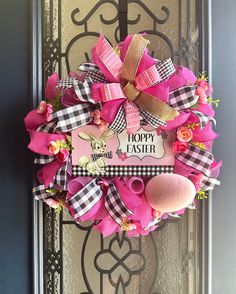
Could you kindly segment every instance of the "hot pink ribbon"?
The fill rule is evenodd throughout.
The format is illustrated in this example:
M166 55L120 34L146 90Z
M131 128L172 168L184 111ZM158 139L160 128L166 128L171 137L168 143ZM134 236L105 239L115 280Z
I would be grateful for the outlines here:
M28 146L29 149L38 154L51 156L52 155L49 151L48 147L50 142L53 141L62 140L66 141L66 137L63 135L45 133L32 130L29 131L31 141L29 145ZM42 183L47 187L49 186L56 174L59 170L66 162L61 162L58 160L54 160L53 162L46 164L39 170L37 174L38 180Z

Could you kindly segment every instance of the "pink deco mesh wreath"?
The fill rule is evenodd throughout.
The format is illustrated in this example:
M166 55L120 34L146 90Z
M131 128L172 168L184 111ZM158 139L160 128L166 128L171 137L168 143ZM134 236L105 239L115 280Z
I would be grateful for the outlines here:
M213 91L204 73L197 78L192 71L184 67L173 64L170 58L162 61L153 58L149 55L147 47L149 42L140 34L130 35L113 49L102 33L92 51L91 62L80 64L78 73L70 73L68 77L60 80L56 73L49 77L46 87L46 99L41 101L37 109L29 112L25 118L25 125L30 137L29 149L36 153L34 164L40 165L37 175L37 184L33 189L34 199L42 201L55 210L67 209L76 222L93 221L95 229L107 236L115 232L126 231L129 237L145 235L157 228L160 221L169 217L177 217L183 214L187 208L195 209L199 200L208 197L205 193L221 183L217 180L222 162L216 162L211 151L213 142L218 136L211 128L215 123L213 105L218 106L219 100L213 100L211 96Z

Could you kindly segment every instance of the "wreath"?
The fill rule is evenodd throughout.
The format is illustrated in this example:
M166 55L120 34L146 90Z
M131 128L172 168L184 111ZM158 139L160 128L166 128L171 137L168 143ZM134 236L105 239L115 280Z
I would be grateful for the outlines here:
M170 58L160 61L149 56L147 46L149 42L142 34L128 35L124 41L113 47L101 33L95 46L91 51L92 57L90 61L80 65L77 73L70 73L68 77L60 80L56 72L47 79L45 100L41 101L37 109L30 111L25 118L25 124L30 136L29 149L36 153L34 163L40 165L37 174L37 185L32 189L35 199L40 200L56 210L67 209L76 222L93 221L93 226L106 237L114 232L127 231L128 236L146 235L157 228L160 221L172 217L178 217L183 214L187 208L194 209L199 199L207 198L207 192L221 183L217 180L222 162L215 161L211 152L213 140L218 136L211 128L215 123L213 105L218 106L219 100L212 100L212 87L208 84L206 74L202 73L197 78L190 69L172 63ZM161 153L158 160L150 155L157 150ZM113 137L118 139L120 145L115 149ZM123 164L118 165L110 164L115 162L114 158ZM119 147L129 142L126 149ZM148 165L146 162L143 158L149 158Z

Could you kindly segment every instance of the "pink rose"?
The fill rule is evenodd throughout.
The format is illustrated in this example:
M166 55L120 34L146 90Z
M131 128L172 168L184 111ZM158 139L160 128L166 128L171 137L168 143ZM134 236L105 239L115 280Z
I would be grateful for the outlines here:
M184 142L181 142L177 141L173 143L172 148L173 152L175 153L179 153L183 152L188 148L188 144Z
M59 207L60 206L60 202L57 201L52 198L49 198L45 200L45 203L50 207L55 209Z
M203 104L207 104L208 102L207 96L204 89L200 87L199 86L196 90L196 93L199 97L198 102Z
M48 100L53 99L54 99L57 94L56 87L59 81L59 78L57 74L55 73L51 75L48 79L46 85L45 95Z
M52 119L53 108L51 104L48 103L46 107L46 116L47 122L51 121Z
M45 101L41 101L37 109L37 113L42 114L44 114L46 111L47 106L47 102Z
M207 90L209 86L208 82L206 80L202 79L203 80L199 80L197 83L198 87L200 87L204 89L205 90Z
M57 161L64 162L68 159L69 154L68 150L64 149L60 150L56 155L56 158L59 160Z
M193 137L193 133L191 129L183 126L177 129L177 139L181 142L187 142L191 141Z

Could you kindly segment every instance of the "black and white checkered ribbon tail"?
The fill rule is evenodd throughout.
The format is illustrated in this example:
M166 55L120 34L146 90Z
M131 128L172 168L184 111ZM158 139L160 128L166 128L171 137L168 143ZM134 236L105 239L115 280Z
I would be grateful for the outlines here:
M91 79L93 83L106 83L108 82L105 77L103 73L102 73L97 65L92 63L84 63L80 65L78 69L83 72L86 72L85 79L91 78L89 79Z
M64 88L72 88L74 86L74 82L76 79L72 77L68 77L64 79L61 79L58 83L57 88L61 87Z
M159 83L167 79L173 74L174 74L176 70L172 61L171 58L169 58L159 62L161 61L157 61L156 66L158 72L161 79L158 83Z
M189 145L188 149L181 153L176 154L176 159L189 166L195 169L209 177L210 173L210 167L214 159L213 155L209 152L205 150L193 145Z
M87 103L83 103L85 104L80 104L55 112L52 114L53 118L57 121L57 125L56 128L61 131L63 132L67 132L87 124L92 121L92 118L90 113L92 110L91 106Z
M168 214L167 212L168 216L169 216L173 218L180 218L181 216L173 212L169 212Z
M49 163L55 160L55 158L53 154L52 156L46 155L36 155L35 159L34 160L34 164L43 164L41 165Z
M75 92L80 101L85 102L89 102L93 104L96 104L95 100L92 97L91 89L93 82L91 78L87 78L89 79L85 79L84 82L82 82L78 80L75 79L73 84Z
M57 193L55 192L47 192L47 190L45 186L46 185L40 184L42 185L35 186L32 190L33 195L35 199L35 200L39 200L43 201L55 195Z
M45 123L37 128L38 133L39 132L50 133L55 133L56 131L56 123L52 121Z
M113 122L110 124L109 129L113 130L114 132L121 133L126 129L127 125L125 112L123 108L123 106L121 106L118 111Z
M193 210L197 208L194 202L190 203L192 204L189 204L187 208L190 209L192 209Z
M154 226L155 226L159 223L161 222L161 218L153 218L144 229L144 230L148 230Z
M169 105L177 110L182 110L187 109L191 107L197 103L199 96L196 95L196 87L194 86L186 86L179 88L171 93L170 91L169 100Z
M105 158L112 159L113 156L112 151L107 151L109 152L106 152L102 154L103 153L99 154L91 154L91 157L93 161L95 161L100 158Z
M97 179L95 179L90 182L82 189L68 200L67 199L67 203L73 211L74 215L74 218L77 219L85 214L102 198L103 194L103 192L101 186L97 183Z
M211 121L215 124L213 125L216 125L216 120L212 117L204 114L198 111L194 111L196 110L192 111L195 115L199 118L200 126L201 129L205 127L209 121Z
M54 187L60 190L67 190L67 182L68 176L67 171L68 167L68 163L65 163L57 172L50 184L49 187Z
M151 125L152 127L157 128L160 126L166 126L167 124L166 122L153 115L149 112L143 109L140 109L140 114L142 117L145 123L147 123Z
M96 64L87 62L82 64L78 67L78 70L84 72L88 72L90 70L100 70L98 66Z
M213 190L216 185L220 185L220 181L217 179L209 177L204 176L203 180L202 181L201 190L206 191L208 191Z
M129 216L133 214L125 205L123 201L122 201L118 191L117 190L114 183L111 182L109 185L106 197L105 198L105 206L107 210L110 215L114 220L117 224L122 225L122 224Z

